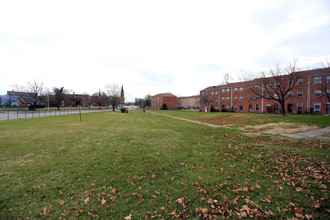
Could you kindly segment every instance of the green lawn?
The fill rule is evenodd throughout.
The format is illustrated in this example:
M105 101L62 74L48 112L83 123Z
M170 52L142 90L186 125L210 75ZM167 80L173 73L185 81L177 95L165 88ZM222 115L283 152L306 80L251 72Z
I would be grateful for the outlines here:
M140 111L130 111L127 115L116 112L93 113L85 114L81 123L78 115L72 115L4 121L0 121L0 218L41 218L48 217L52 219L82 217L141 219L146 217L181 218L208 218L209 216L238 218L248 216L252 218L277 218L284 217L329 218L329 141L319 140L297 140L268 136L249 137L237 130L221 128L215 129L200 125ZM169 111L166 113L193 119L204 119L212 115L197 112Z

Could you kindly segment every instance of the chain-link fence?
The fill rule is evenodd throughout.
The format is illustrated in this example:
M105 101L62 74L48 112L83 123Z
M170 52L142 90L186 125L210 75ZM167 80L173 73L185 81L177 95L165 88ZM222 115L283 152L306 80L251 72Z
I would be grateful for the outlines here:
M0 120L22 119L25 118L33 118L51 116L63 115L72 114L77 114L81 113L82 114L86 113L99 112L112 111L112 108L106 109L98 109L92 108L94 109L84 108L81 109L77 108L72 108L68 109L67 108L63 109L59 109L61 110L53 109L39 109L35 111L26 110L12 109L0 109Z

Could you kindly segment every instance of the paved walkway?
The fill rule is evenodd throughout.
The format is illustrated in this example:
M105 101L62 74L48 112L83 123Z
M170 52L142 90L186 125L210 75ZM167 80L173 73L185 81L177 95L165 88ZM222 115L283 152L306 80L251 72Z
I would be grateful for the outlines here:
M301 138L317 138L330 139L330 137L323 137L325 134L330 133L330 125L329 127L318 129L301 132L288 134L286 133L275 132L269 131L262 132L262 133L269 134L275 134L289 137L298 139ZM233 128L225 126L218 125L207 123L202 122L188 119L178 117L154 112L151 112L147 111L150 113L159 115L172 118L175 119L186 121L193 123L200 124L211 127L216 128L226 128L235 129L243 131L246 131L242 129Z
M72 114L79 114L80 112L79 110L75 109L67 110L63 109L65 110L53 110L47 111L49 110L30 111L26 110L18 111L14 110L10 111L0 111L0 120L22 119L25 118L34 118L50 116L54 116ZM100 109L102 110L96 109L85 109L81 111L82 114L87 113L97 112L112 111L112 109Z
M301 138L317 138L330 139L330 137L326 137L323 135L328 134L330 134L330 127L325 127L327 128L323 128L312 130L302 132L286 134L286 133L275 132L267 131L262 133L273 134L278 134L280 135L298 139Z

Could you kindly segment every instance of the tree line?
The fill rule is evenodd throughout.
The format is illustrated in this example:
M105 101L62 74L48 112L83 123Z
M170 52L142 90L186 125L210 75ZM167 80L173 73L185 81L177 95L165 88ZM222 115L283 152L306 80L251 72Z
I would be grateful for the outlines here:
M86 107L97 106L98 108L105 107L109 108L110 107L114 110L120 105L124 105L124 97L121 97L121 90L117 84L106 84L104 91L99 90L91 95L86 93L82 94L77 94L73 93L69 90L62 87L54 87L50 90L45 87L43 82L34 81L32 82L28 82L26 85L16 86L15 91L25 93L31 99L30 108L34 110L39 107L57 107L58 111L60 107L69 106L74 106L72 107L82 106ZM146 95L144 99L139 99L139 107L151 107L151 95Z

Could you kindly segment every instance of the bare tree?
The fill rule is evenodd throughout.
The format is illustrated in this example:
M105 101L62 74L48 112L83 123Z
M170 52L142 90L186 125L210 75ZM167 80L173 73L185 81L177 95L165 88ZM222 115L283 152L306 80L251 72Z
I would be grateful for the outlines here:
M259 77L251 81L250 88L255 94L264 98L273 100L278 101L282 109L282 115L285 116L286 114L285 101L289 98L288 93L297 87L297 82L299 78L299 74L295 71L297 70L296 65L296 59L294 62L283 68L278 65L274 68L266 72L262 72Z
M225 85L229 84L232 80L232 77L228 74L230 73L225 73L227 74L224 74L222 83L219 84L221 85Z
M92 102L94 106L98 106L99 108L100 110L101 108L101 106L106 106L107 104L107 99L105 93L100 91L99 89L99 92L94 93L92 97Z
M121 100L121 92L117 84L107 84L106 87L106 95L108 96L109 102L112 107L113 111L115 111L115 108L120 104Z
M330 102L330 86L328 85L330 80L330 59L327 59L326 63L322 65L323 67L323 69L318 70L320 71L321 83L320 82L321 95L322 97L326 97L328 98L328 102Z
M88 106L90 110L90 108L93 102L92 96L91 96L86 93L87 94L83 94L86 96L86 103Z
M205 112L208 112L209 102L210 104L210 98L208 96L208 91L202 91L200 94L200 103L201 107L204 106L205 110Z
M24 92L29 93L30 97L31 95L33 106L31 107L35 110L36 109L38 104L39 98L42 94L44 89L44 83L42 82L32 81L34 82L28 82L26 86L20 86L16 85L16 90L20 92Z

